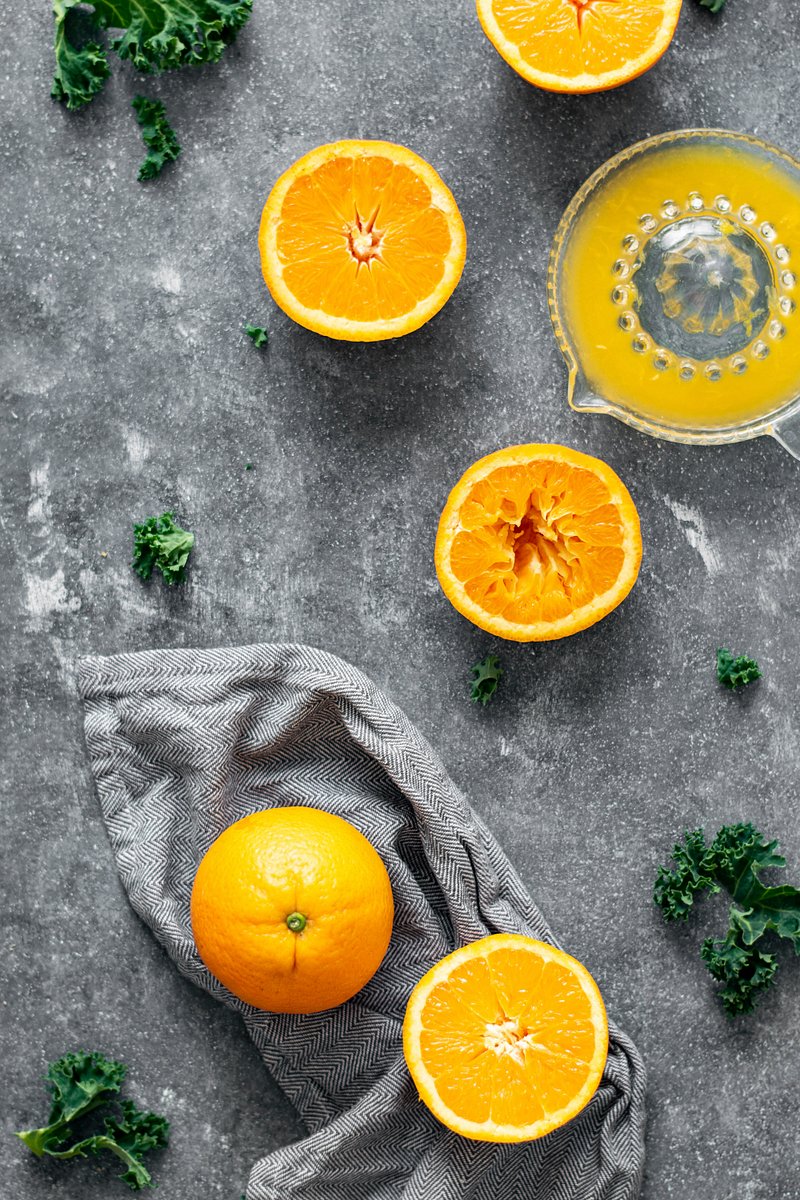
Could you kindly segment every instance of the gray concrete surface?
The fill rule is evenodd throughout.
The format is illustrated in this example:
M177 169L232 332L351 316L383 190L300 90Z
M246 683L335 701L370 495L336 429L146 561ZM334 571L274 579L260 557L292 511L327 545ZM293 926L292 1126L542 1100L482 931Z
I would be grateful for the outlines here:
M107 1166L40 1164L8 1136L43 1115L42 1067L69 1046L99 1047L131 1065L130 1092L171 1117L174 1141L155 1169L163 1198L238 1198L258 1154L302 1135L300 1123L268 1078L237 1020L181 979L128 907L115 873L84 758L72 667L79 653L299 638L332 650L364 668L418 723L506 848L561 939L597 975L612 1013L637 1041L650 1069L647 1200L795 1200L800 1194L796 1104L800 970L783 951L778 985L753 1019L726 1023L698 954L701 937L725 920L721 901L685 930L667 931L649 900L656 867L683 826L751 818L780 840L800 882L797 764L800 466L770 441L706 450L656 443L608 419L571 414L545 306L545 256L560 213L586 174L630 141L670 128L707 124L751 131L800 152L796 88L800 33L783 0L733 1L717 20L688 0L673 48L642 80L606 96L571 98L542 94L511 73L483 38L471 5L430 0L398 5L257 0L253 20L219 66L147 80L115 62L112 82L88 111L70 115L49 100L51 26L46 4L19 6L0 43L2 111L2 475L3 787L2 1114L0 1194L16 1200L121 1196ZM436 165L457 196L469 233L465 278L447 308L422 331L394 344L335 344L296 327L274 307L261 281L255 238L262 203L278 173L308 147L353 134L405 142ZM435 524L448 487L478 455L520 440L558 440L607 458L628 483L641 512L646 552L640 581L624 607L582 636L541 647L498 646L455 614L438 590L431 561ZM172 505L198 538L191 582L179 591L141 584L129 567L132 521ZM135 182L142 150L129 99L138 90L164 99L185 151L181 160L150 187ZM718 643L753 653L765 667L761 685L737 699L715 685L712 661ZM507 673L495 705L482 712L468 702L468 667L489 650L499 650ZM268 325L271 345L262 354L239 332L244 320Z

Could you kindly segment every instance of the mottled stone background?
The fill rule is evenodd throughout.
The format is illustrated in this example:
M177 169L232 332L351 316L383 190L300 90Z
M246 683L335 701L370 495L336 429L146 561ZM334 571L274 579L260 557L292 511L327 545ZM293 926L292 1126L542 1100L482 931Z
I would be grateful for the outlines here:
M800 969L783 951L779 984L754 1018L727 1023L697 952L702 936L725 925L721 899L685 930L667 930L649 900L655 870L683 826L751 818L780 839L800 883L800 823L797 800L799 466L771 440L707 450L657 443L609 419L573 415L545 304L547 247L562 210L581 181L608 156L641 136L703 124L755 132L797 154L800 29L786 0L731 0L719 19L687 0L674 47L648 76L607 96L563 98L534 90L506 67L482 35L470 0L367 4L362 0L256 1L253 19L220 65L146 80L121 65L90 109L73 115L49 101L52 24L45 2L15 6L0 41L2 113L2 470L3 784L2 1195L77 1200L123 1195L106 1165L38 1163L7 1135L44 1115L43 1064L72 1046L104 1049L131 1065L130 1092L171 1117L174 1141L155 1169L165 1200L240 1196L252 1160L304 1131L264 1071L236 1018L184 982L128 907L116 876L84 758L73 665L79 653L299 638L329 649L362 667L413 717L499 838L565 945L593 969L613 1014L638 1042L650 1069L647 1200L795 1200L800 1194L797 1106ZM445 310L423 330L396 343L356 346L327 341L294 325L273 306L260 277L255 229L275 176L310 146L346 136L380 136L408 144L436 166L458 198L470 239L464 280ZM606 458L629 484L642 517L646 553L639 584L621 609L582 636L536 647L498 645L455 614L438 590L431 557L436 520L449 486L478 455L523 440L561 441ZM172 506L198 539L190 582L180 590L142 584L130 569L131 521ZM185 151L153 185L135 181L143 151L129 100L137 90L164 100ZM712 656L718 643L756 655L765 679L738 699L715 685ZM483 712L468 702L468 668L488 651L500 651L507 674L495 704ZM244 320L269 326L270 348L259 353L240 331Z

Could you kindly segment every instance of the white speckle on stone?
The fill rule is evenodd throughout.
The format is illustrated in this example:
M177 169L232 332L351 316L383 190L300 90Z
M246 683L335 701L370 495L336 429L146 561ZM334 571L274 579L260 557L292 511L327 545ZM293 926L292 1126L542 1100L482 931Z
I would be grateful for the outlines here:
M500 757L506 757L510 754L511 746L510 742L505 737L501 736L500 739Z
M789 713L772 711L770 715L769 724L769 735L771 758L775 762L784 764L790 768L796 760L797 737L794 719Z
M65 582L64 568L59 568L48 578L30 574L25 577L26 591L25 606L31 619L29 627L31 631L44 629L48 618L51 614L77 612L81 606L81 598L68 593Z
M763 580L758 579L755 583L758 600L758 608L761 612L770 614L775 617L779 615L781 608L780 599L774 587L769 579Z
M662 499L678 522L688 543L700 556L710 576L717 574L721 571L720 555L709 539L704 519L698 511L684 502L673 500L666 494Z
M161 263L154 275L154 281L156 286L161 290L172 295L176 295L180 294L182 287L182 282L181 277L178 271L168 263Z
M34 467L30 473L31 495L28 506L27 515L28 522L35 525L44 526L49 525L51 512L50 507L49 461Z
M57 665L59 677L63 686L71 691L74 690L77 673L77 664L72 644L67 642L68 649L65 649L62 639L51 635L50 642Z
M162 1088L160 1095L160 1105L164 1108L172 1112L186 1109L186 1102L184 1098L179 1096L170 1086Z
M131 465L136 466L141 466L149 456L150 450L150 446L147 440L139 430L131 429L126 429L123 434L125 442L126 451Z

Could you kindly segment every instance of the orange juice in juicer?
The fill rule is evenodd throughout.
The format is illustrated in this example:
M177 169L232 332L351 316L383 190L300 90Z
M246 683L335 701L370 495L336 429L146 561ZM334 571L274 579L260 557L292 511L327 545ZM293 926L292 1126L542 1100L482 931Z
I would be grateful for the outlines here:
M796 310L800 256L800 162L756 138L725 131L689 130L665 134L634 145L604 164L580 189L563 216L554 239L548 277L548 298L556 336L569 368L569 402L576 411L608 413L654 436L689 443L728 443L769 433L800 458L800 315Z

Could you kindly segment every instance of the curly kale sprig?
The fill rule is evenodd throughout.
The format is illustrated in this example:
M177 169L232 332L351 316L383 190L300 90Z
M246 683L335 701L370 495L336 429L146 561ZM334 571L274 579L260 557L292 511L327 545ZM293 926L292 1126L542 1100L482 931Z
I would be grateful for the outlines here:
M69 1053L49 1066L46 1079L51 1093L51 1107L48 1124L40 1129L21 1131L17 1135L37 1157L47 1156L61 1160L86 1157L107 1151L116 1155L126 1168L120 1177L133 1191L154 1186L151 1175L142 1162L143 1153L168 1145L169 1124L166 1118L141 1110L130 1100L120 1100L104 1119L103 1131L65 1145L74 1135L74 1123L101 1106L113 1103L117 1098L126 1074L126 1066L95 1053Z
M772 985L778 966L775 955L763 951L758 943L765 934L772 932L792 942L796 953L800 955L800 890L790 886L766 887L757 876L762 869L785 867L785 858L776 852L778 841L768 842L751 823L723 826L710 846L706 846L702 828L684 834L684 844L677 844L673 851L673 867L660 867L654 887L654 900L667 920L686 920L697 895L704 890L713 894L725 889L733 899L729 914L729 927L724 939L706 939L700 954L713 977L724 985L719 994L726 1013L731 1016L752 1011L761 993Z
M704 890L714 893L719 892L720 886L715 882L713 872L714 866L705 843L703 829L698 829L684 833L684 845L676 844L673 849L673 860L675 868L660 867L654 889L654 901L662 910L667 920L687 920L696 895Z
M147 153L138 171L138 179L143 182L156 178L166 163L173 161L180 155L181 148L176 135L167 118L164 103L137 94L132 102L142 133L142 138L147 148Z
M247 336L251 338L254 344L258 349L268 344L268 332L265 328L251 324L246 324L243 329Z
M727 649L721 648L717 650L716 660L717 680L731 690L736 690L756 681L763 676L757 662L749 657L743 656L736 657Z
M130 60L135 68L145 73L216 62L252 14L252 0L91 0L91 11L82 11L82 15L95 31L120 30L120 35L111 39L110 47L120 58ZM95 40L81 46L74 39L71 24L72 10L85 0L53 0L56 69L51 94L55 99L65 102L69 109L76 109L91 101L102 88L110 73L105 48Z
M186 564L194 545L194 534L179 527L175 522L173 513L167 512L158 517L150 517L140 524L134 524L134 548L132 565L141 578L148 580L154 569L158 569L168 584L179 583L184 579Z

